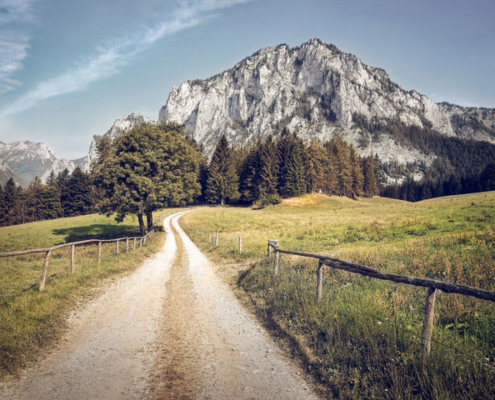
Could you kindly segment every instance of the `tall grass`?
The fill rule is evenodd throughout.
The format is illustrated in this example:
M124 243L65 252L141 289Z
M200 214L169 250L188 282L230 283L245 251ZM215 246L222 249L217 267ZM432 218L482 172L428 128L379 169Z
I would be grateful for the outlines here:
M268 325L276 321L277 327L299 343L310 371L324 383L329 393L341 398L440 399L495 398L495 369L484 364L495 366L495 304L459 295L441 294L437 297L436 316L431 355L426 366L420 360L420 341L426 293L424 289L370 279L325 267L323 300L318 304L315 299L316 284L315 263L300 258L282 255L281 274L274 280L270 263L266 261L266 239L279 239L281 248L324 253L377 268L384 271L420 277L428 277L495 290L495 231L493 227L495 216L495 192L437 199L413 204L378 198L356 201L337 198L320 198L318 202L295 202L259 211L229 208L198 211L185 216L186 229L194 235L197 242L218 260L251 262L253 266L242 273L237 283L248 294ZM220 232L220 246L216 247L193 232L205 228ZM246 253L237 254L235 238L242 235Z

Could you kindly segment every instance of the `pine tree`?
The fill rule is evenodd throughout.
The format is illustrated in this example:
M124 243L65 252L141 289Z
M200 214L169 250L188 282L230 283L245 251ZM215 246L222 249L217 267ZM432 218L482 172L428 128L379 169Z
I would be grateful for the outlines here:
M41 195L42 189L42 183L39 177L35 177L28 187L26 193L26 205L28 210L28 214L29 220L33 222L44 219L43 206Z
M336 156L333 150L332 142L328 142L324 144L326 160L325 169L325 177L323 190L330 195L335 194L339 194L338 187L338 164Z
M278 204L280 201L280 197L278 192L280 161L279 153L277 144L274 142L272 137L270 136L261 147L259 158L259 198L262 206L267 205Z
M283 182L283 186L281 189L282 196L289 197L299 196L305 193L306 189L305 176L305 163L304 144L295 134L290 137L288 145L285 150L285 158L282 172L281 173L281 179Z
M485 168L481 174L480 179L480 188L482 191L486 191L495 190L495 163L489 163Z
M375 174L377 185L377 187L379 191L383 189L387 184L387 180L383 169L383 165L378 155L379 154L375 154L374 160L375 170Z
M292 136L284 129L281 135L277 139L276 143L278 151L280 163L279 164L278 190L278 193L282 195L284 191L286 184L285 180L286 166L287 161L291 150L292 142Z
M57 178L54 171L52 170L49 175L46 181L46 185L50 187L56 186Z
M331 144L337 163L337 193L341 196L352 196L353 192L352 187L353 183L352 166L351 164L350 149L349 145L343 141L340 137L337 136L331 139Z
M78 167L73 171L65 185L61 191L61 203L63 210L64 216L74 216L87 214L92 211L93 208L90 181L87 174L83 173L81 169Z
M367 197L372 197L379 194L375 172L376 170L374 162L374 157L370 156L364 160L364 164L363 168L364 172L364 195Z
M6 207L5 224L10 225L17 224L22 222L22 217L20 211L20 193L12 177L6 183L4 189L5 209Z
M308 188L308 192L320 192L325 190L328 168L328 158L324 147L319 142L311 141L306 151L306 157L307 161L306 166L306 180Z
M255 201L259 198L260 165L261 141L252 146L243 161L239 171L240 198L242 202L251 203Z
M3 226L7 224L7 208L5 200L4 191L2 186L0 183L0 226Z
M364 176L363 177L362 163L359 156L356 152L353 146L349 146L350 158L352 174L352 197L361 196L363 192Z
M62 191L62 190L67 184L69 180L70 176L69 170L66 167L63 171L59 172L59 173L56 178L56 186L57 184L59 190Z
M213 154L209 167L209 176L207 182L206 194L208 202L217 203L223 205L228 201L234 201L240 198L239 190L239 178L236 171L236 161L233 156L232 151L224 134L220 139Z

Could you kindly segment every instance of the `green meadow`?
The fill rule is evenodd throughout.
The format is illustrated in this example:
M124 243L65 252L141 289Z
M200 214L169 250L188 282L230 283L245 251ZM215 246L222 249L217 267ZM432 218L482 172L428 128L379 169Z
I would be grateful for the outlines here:
M495 291L495 192L473 194L439 198L413 203L379 197L355 200L325 195L311 195L285 200L281 205L259 209L227 207L200 209L183 217L183 225L196 242L227 270L239 289L239 295L267 327L288 347L320 384L325 395L347 399L376 398L405 399L421 398L438 399L495 399L495 304L459 295L440 293L437 297L431 357L425 365L420 360L420 346L426 289L375 280L324 267L324 297L319 304L315 299L316 281L314 260L282 255L280 275L274 280L271 261L266 258L267 239L277 239L281 248L329 255L389 272L412 276L433 278ZM237 239L241 235L244 253L239 254ZM219 247L209 240L219 233Z
M125 241L120 243L120 254L116 255L116 243L103 244L101 265L97 261L97 245L76 246L75 274L70 273L70 247L54 251L51 257L50 266L45 291L39 292L38 288L45 253L5 258L0 258L0 378L15 371L40 355L40 351L54 341L64 329L64 318L77 302L95 291L91 290L105 279L114 276L120 276L133 270L160 248L164 240L164 234L160 232L154 236L141 248L126 253ZM89 215L38 222L0 228L0 253L35 248L44 248L65 243L90 239L108 239L124 237L139 236L138 221L132 217L127 217L123 223L117 224L113 218L95 214ZM161 213L162 218L176 210L166 210Z

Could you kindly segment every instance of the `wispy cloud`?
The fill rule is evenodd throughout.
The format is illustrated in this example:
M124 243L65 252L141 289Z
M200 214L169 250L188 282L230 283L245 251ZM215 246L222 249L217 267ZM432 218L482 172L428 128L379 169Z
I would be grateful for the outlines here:
M174 12L173 17L139 33L130 38L125 38L114 41L110 44L96 49L95 54L78 63L73 69L57 77L41 82L32 90L23 95L10 105L0 111L0 118L27 110L42 101L56 96L84 90L92 83L105 79L118 73L138 55L146 50L157 41L165 37L200 24L212 16L214 12L237 4L246 2L251 0L195 0L197 1L182 2Z
M0 94L14 89L21 83L11 77L22 68L23 62L28 55L29 43L29 37L25 31L26 24L33 20L33 10L34 0L0 0Z

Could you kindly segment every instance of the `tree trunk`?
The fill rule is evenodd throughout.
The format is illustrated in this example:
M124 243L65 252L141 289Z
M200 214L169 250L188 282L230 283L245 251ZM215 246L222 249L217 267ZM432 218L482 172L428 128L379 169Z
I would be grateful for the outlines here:
M149 233L153 228L153 216L152 211L146 211L147 227Z
M138 213L137 215L139 223L140 235L143 236L144 236L146 232L145 231L145 227L144 223L143 214L142 213Z
M224 206L225 204L225 200L222 196L221 200L221 204L219 205Z

